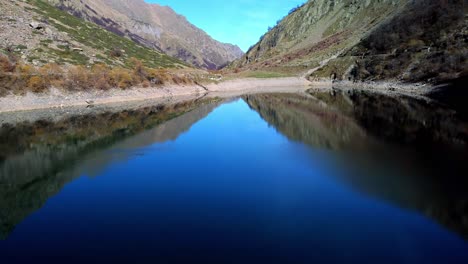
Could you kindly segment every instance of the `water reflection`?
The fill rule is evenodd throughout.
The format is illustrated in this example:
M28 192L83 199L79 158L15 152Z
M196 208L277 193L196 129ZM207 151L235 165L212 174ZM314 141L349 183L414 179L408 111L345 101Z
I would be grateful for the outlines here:
M397 98L361 91L336 91L330 92L311 92L307 95L269 94L244 96L245 101L271 125L292 140L305 143L315 148L324 148L340 153L341 160L348 172L339 175L348 177L341 179L356 189L396 204L403 208L411 208L434 219L468 239L468 152L466 147L468 131L468 126L458 118L455 112L432 103L403 97Z
M467 238L467 184L466 126L452 111L416 101L398 100L365 94L336 92L325 94L262 94L243 96L241 100L222 101L215 99L190 100L177 103L157 104L105 111L94 109L87 113L51 119L39 118L0 128L0 147L4 150L0 168L0 211L1 231L6 241L0 241L1 260L26 259L57 254L74 257L77 262L87 262L91 258L132 262L170 262L263 263L360 262L397 263L416 259L423 263L464 260L467 244L460 236ZM400 116L388 109L393 103Z
M128 149L133 149L153 143L176 139L180 134L188 130L191 126L211 112L221 101L217 99L207 99L203 100L191 100L180 103L154 105L145 107L120 111L103 111L102 113L68 117L57 121L42 119L32 122L23 122L12 125L7 123L2 125L0 129L0 148L2 152L2 158L0 162L0 238L6 238L16 225L33 212L43 206L47 199L59 192L65 184L84 174L89 175L98 175L106 165L116 161L128 158L133 153L128 151L110 152L104 151L109 148Z

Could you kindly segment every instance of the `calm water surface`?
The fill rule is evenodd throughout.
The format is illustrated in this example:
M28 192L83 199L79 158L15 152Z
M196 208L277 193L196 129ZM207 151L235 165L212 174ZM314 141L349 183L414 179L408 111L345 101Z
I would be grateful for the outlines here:
M122 111L70 117L60 120L4 124L1 131L3 152L0 161L0 263L14 263L44 260L63 263L91 261L141 263L462 263L468 263L468 193L465 143L467 130L465 124L442 110L424 112L425 106L404 102L405 109L415 109L416 113L387 113L385 105L377 112L374 98L315 95L321 102L306 95L267 94L246 96L228 101L214 100L198 100L167 106L161 105ZM353 108L341 102L355 98ZM417 120L426 122L419 127Z

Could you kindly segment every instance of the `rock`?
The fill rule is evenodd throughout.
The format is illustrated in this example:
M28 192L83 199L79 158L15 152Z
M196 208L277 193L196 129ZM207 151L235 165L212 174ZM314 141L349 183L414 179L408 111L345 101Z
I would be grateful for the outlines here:
M46 28L45 31L46 34L48 35L52 35L53 33L51 29L50 28Z
M38 30L42 29L45 27L42 24L36 21L33 21L28 25L32 28Z
M354 63L352 64L351 64L345 72L342 77L343 80L352 81L354 82L356 80L358 71L358 65Z

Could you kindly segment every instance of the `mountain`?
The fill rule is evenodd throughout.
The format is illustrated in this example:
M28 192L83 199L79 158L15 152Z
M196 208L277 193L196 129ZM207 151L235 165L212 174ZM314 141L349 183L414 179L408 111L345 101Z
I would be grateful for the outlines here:
M52 62L60 64L85 65L92 65L96 63L103 63L114 66L128 66L130 57L136 58L144 62L147 66L155 68L187 68L186 63L158 51L139 44L129 39L119 36L96 25L78 18L60 10L43 0L30 0L26 1L0 1L0 54L6 54L15 60L20 57L24 61L38 66Z
M261 69L285 67L300 72L307 72L306 76L311 79L335 78L353 80L395 80L409 82L423 82L440 83L463 77L468 75L468 48L467 41L468 37L467 8L466 0L382 0L378 1L332 0L314 0L294 9L283 19L260 39L234 66L245 69Z
M143 0L49 0L57 7L77 17L85 19L121 36L127 37L140 44L164 52L169 55L180 59L194 66L209 69L218 69L241 57L243 53L238 46L218 42L203 31L193 25L184 17L174 12L170 7L147 3Z

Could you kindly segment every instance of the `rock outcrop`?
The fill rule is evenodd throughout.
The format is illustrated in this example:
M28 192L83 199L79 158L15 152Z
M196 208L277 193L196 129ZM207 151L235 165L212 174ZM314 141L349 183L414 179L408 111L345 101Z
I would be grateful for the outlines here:
M44 28L44 26L40 23L36 21L32 21L29 25L31 28L39 30Z

